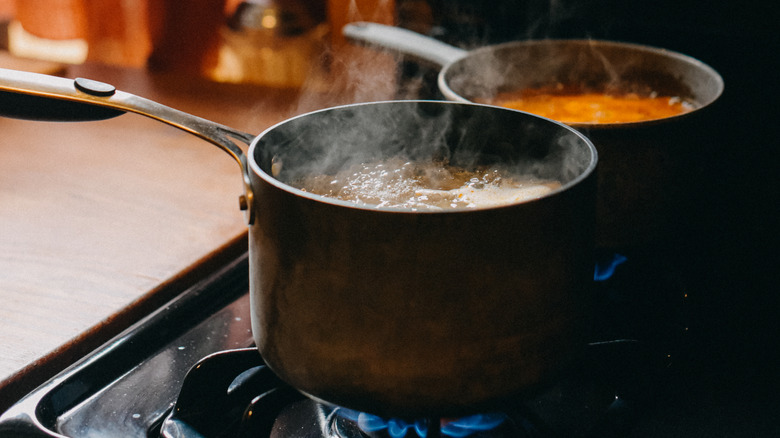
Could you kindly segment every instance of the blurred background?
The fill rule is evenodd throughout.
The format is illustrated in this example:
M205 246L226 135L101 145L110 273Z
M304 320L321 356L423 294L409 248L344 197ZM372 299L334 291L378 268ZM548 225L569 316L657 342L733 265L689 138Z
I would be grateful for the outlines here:
M710 170L697 189L702 194L692 207L700 226L685 248L697 280L698 302L710 335L701 342L723 343L724 356L736 361L772 363L778 359L777 241L778 183L778 56L777 14L763 2L740 1L705 2L690 0L500 0L490 2L458 0L100 0L0 0L0 65L52 72L67 64L94 63L182 75L197 75L213 81L281 88L319 89L352 87L351 100L414 96L439 99L434 82L437 70L399 58L352 46L339 35L344 23L355 20L375 21L405 27L467 49L510 40L538 38L586 38L618 40L667 48L698 58L721 72L727 88L717 107L719 123L712 126L718 140L700 154L703 165Z

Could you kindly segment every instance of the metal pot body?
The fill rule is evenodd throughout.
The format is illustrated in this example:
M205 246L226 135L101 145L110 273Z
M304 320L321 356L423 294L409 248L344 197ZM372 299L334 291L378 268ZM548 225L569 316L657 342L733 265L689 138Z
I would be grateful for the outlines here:
M458 101L485 101L504 91L549 87L558 84L596 90L677 96L693 104L694 110L683 115L645 122L605 124L571 124L588 136L598 149L600 160L598 180L597 243L599 247L620 248L675 241L686 229L688 199L695 194L697 154L705 153L712 143L714 130L709 109L722 93L724 86L721 76L706 64L680 53L636 44L588 40L540 40L512 42L474 50L443 67L438 78L439 88L448 99Z
M245 187L241 200L249 223L251 312L254 339L265 360L280 377L314 398L368 412L393 416L444 416L476 411L544 384L570 364L582 346L582 326L589 313L587 289L592 275L596 150L588 139L570 127L522 112L488 106L448 102L395 101L333 108L287 120L256 137L115 89L112 85L85 79L71 79L0 69L0 114L38 120L98 120L132 112L158 120L208 140L233 156L241 167ZM380 160L401 155L410 160L445 159L454 165L499 164L511 173L561 181L562 187L539 199L499 207L422 212L364 207L307 193L285 183L303 175L333 172L346 162ZM235 142L250 144L246 155Z
M249 227L253 334L262 356L277 375L309 396L334 404L379 415L408 417L454 415L477 411L538 388L567 367L583 344L582 329L588 315L588 290L593 271L593 237L597 155L594 147L582 134L562 124L520 112L489 106L443 102L398 101L337 107L288 120L265 131L251 145L248 156L255 222ZM564 187L541 199L501 207L423 212L364 207L307 193L284 183L302 173L335 171L344 161L384 159L402 153L414 159L446 155L453 164L504 163L518 171L561 180Z

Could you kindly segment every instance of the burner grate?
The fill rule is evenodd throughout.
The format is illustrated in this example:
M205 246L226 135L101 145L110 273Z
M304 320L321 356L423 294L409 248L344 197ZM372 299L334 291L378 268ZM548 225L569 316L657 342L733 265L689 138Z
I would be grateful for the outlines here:
M264 363L255 348L248 348L219 352L206 357L193 367L184 380L178 400L162 426L160 436L167 438L193 438L254 437L285 438L498 438L502 437L543 438L565 436L586 438L625 436L632 425L635 403L615 395L614 386L604 381L589 381L586 377L594 374L596 367L613 358L638 354L637 343L630 341L592 343L588 349L592 366L586 366L575 375L561 381L556 387L534 399L507 402L500 417L495 414L483 418L490 427L477 428L465 426L465 422L442 421L438 419L405 423L399 420L384 421L369 414L362 414L343 408L325 405L305 397L276 377ZM615 370L602 369L596 373L609 381Z

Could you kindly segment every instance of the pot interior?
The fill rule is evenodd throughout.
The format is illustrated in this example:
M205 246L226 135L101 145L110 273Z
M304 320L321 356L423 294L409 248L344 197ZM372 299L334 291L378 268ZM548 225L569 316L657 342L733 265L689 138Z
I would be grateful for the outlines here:
M595 168L596 158L595 148L585 137L572 129L553 121L517 111L483 105L428 101L393 101L336 107L291 119L269 129L256 140L250 152L254 168L263 179L270 183L305 196L314 196L291 187L299 179L308 175L334 174L355 164L398 158L414 162L437 161L465 168L481 165L499 166L511 175L558 180L564 190L584 178Z
M693 58L671 51L640 45L605 41L583 40L540 40L514 42L482 48L469 53L466 57L448 66L441 72L440 85L447 97L456 100L480 101L492 99L498 93L559 86L582 91L617 93L634 93L647 96L653 93L663 96L676 96L691 104L695 109L707 106L718 98L723 88L722 78L710 67Z

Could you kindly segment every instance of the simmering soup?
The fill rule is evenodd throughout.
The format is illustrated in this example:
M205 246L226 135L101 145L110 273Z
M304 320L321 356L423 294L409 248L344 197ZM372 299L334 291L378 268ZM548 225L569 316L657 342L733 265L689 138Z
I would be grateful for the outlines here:
M508 176L496 168L482 167L471 170L439 163L411 163L396 158L380 162L364 163L343 170L335 175L315 175L296 181L292 185L308 192L365 205L422 210L438 210L452 208L480 208L521 202L540 197L560 187L560 182Z
M541 88L499 93L495 98L481 102L528 112L566 123L596 123L600 124L636 122L659 119L678 115L693 110L693 105L674 96L662 96L655 94L644 96L634 93L614 93L580 92L565 89Z

